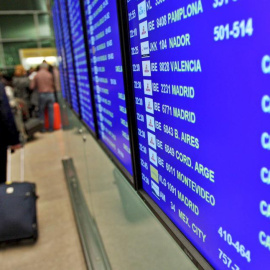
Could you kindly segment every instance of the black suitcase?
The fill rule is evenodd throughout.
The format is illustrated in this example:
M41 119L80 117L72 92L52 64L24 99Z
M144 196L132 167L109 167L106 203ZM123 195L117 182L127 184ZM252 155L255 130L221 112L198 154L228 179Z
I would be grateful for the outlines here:
M36 202L37 198L36 193L36 187L34 183L24 182L10 182L11 161L10 152L8 155L8 179L7 183L0 185L0 243L4 243L15 242L25 240L29 240L36 241L38 237L37 217L36 210ZM23 180L24 176L23 164L24 160L24 148L21 151L21 180Z
M36 132L41 131L42 131L42 130L44 126L44 122L37 118L31 118L27 120L24 124L26 134L30 137L32 137Z

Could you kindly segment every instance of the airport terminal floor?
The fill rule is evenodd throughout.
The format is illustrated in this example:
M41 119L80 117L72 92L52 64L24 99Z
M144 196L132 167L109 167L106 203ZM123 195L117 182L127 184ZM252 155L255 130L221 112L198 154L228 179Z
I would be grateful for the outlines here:
M25 177L26 181L34 182L37 186L37 193L39 197L37 204L38 206L38 218L39 238L36 244L32 245L14 245L10 247L5 247L0 250L0 269L4 270L23 269L21 270L32 269L37 269L41 270L52 269L86 269L82 251L70 202L61 161L65 153L63 141L63 131L59 131L52 133L38 133L33 141L26 144L25 149ZM20 179L20 151L17 151L12 157L12 179L16 180Z
M69 109L69 127L66 131L60 130L49 133L37 133L34 139L25 145L25 180L37 183L37 191L39 198L37 202L38 210L39 238L36 244L12 246L0 250L1 269L5 270L22 269L38 270L53 269L109 269L123 270L130 269L160 270L175 269L192 270L196 268L190 260L141 200L97 143ZM66 159L71 154L82 191L89 213L82 213L85 215L89 214L91 221L85 231L94 230L90 245L90 263L85 262L83 252L71 206L62 163L62 159ZM20 151L16 151L12 159L12 179L20 179ZM102 253L95 246L102 247Z

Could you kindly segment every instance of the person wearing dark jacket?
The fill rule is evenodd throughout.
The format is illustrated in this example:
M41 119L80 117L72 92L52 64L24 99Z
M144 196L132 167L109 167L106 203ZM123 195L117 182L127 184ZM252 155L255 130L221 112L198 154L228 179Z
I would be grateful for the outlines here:
M0 183L2 183L6 182L6 178L7 156L7 150L9 146L12 150L15 150L21 147L19 137L19 133L16 127L11 109L9 103L8 99L6 95L4 86L1 82L0 85Z

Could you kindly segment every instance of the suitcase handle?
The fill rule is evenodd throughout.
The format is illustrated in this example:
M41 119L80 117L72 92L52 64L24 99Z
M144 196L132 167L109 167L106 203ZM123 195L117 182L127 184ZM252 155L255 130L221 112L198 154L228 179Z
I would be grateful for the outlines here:
M20 164L21 162L20 167L21 165L20 172L21 172L20 179L21 182L24 182L24 173L25 169L24 171L25 167L24 166L25 162L24 149L23 145L20 151L20 162L21 160Z
M12 159L12 153L16 152L10 148L8 151L7 164L8 162L7 169L7 179L6 184L8 184L12 183L11 178ZM24 154L24 147L22 144L22 148L20 150L20 181L23 182L24 182L24 165L25 161Z

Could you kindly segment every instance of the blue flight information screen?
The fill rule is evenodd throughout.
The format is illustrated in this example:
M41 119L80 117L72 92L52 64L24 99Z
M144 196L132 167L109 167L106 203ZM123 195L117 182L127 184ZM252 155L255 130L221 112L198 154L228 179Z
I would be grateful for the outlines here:
M84 41L84 35L83 31L81 11L80 2L76 0L68 0L69 17L70 21L71 32L73 48L73 53L75 62L75 66L77 82L77 87L79 95L81 111L81 115L82 119L95 134L95 127L93 115L93 111L91 99L90 87L87 64L85 44Z
M60 0L61 14L63 34L64 38L65 52L67 69L69 86L70 90L71 100L71 105L74 111L78 114L79 114L79 105L77 95L76 86L75 73L73 65L73 58L71 44L70 35L69 31L68 18L66 2L65 0Z
M54 27L55 41L57 52L58 60L58 62L60 58L61 60L61 47L59 35L58 28L58 12L56 8L56 4L55 3L52 9L53 25ZM62 69L60 72L60 76L61 84L62 85L62 77L63 79L62 73L63 75ZM65 92L63 87L62 86L63 91L63 96L65 99Z
M199 1L157 0L138 1L127 0L138 132L143 188L148 194L215 269L250 270L268 269L270 264L270 96L270 2L266 0L257 1L245 0L203 0Z
M94 91L97 113L98 125L99 133L103 142L117 158L132 176L132 165L130 147L130 143L124 87L122 63L120 43L116 0L111 0L93 1L85 0L85 7L87 20L88 40L89 43Z
M53 16L53 20L56 45L57 49L58 59L60 75L61 90L63 95L63 98L68 99L68 95L66 91L67 91L65 83L64 71L64 67L63 60L64 59L63 54L64 49L63 48L63 44L61 30L60 14L59 10L59 6L58 1L55 1L54 4L52 11Z

